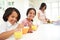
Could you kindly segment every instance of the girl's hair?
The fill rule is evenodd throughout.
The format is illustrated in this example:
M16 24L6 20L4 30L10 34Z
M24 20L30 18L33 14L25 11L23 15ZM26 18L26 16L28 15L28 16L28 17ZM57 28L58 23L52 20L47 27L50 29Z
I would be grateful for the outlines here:
M33 8L29 8L27 11L26 15L28 16L28 15L30 11L30 10L34 10L35 12L35 16L36 14L36 10Z
M18 16L17 19L18 22L21 16L20 13L17 9L13 7L10 7L6 9L4 15L3 16L3 20L6 21L8 20L8 18L12 13L14 10L17 14Z
M45 5L45 10L47 6L46 7L46 3L41 3L41 5L39 9L42 9Z
M33 8L29 8L27 11L26 15L28 16L28 15L30 11L30 10L34 10L35 12L35 16L36 14L36 10ZM32 20L31 20L32 22L34 21Z

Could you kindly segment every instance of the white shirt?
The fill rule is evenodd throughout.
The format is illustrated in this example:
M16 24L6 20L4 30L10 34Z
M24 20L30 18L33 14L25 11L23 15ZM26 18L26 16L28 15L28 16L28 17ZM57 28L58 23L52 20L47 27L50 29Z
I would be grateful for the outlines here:
M40 15L39 19L40 18L41 19L41 23L44 23L45 21L45 17L46 19L45 13L43 13L40 9L38 12L38 15Z
M11 25L8 21L3 23L0 25L0 34L4 32L9 31L16 28L18 25L18 23L16 23L13 25ZM13 35L7 39L5 40L15 40L14 36Z
M46 15L45 17L45 13L44 13L40 10L37 12L40 13L40 17L41 19L45 19Z

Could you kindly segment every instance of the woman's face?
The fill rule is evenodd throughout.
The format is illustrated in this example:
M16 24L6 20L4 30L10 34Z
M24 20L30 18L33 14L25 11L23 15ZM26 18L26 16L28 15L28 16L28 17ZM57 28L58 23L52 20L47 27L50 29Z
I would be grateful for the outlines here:
M43 9L44 12L46 8L46 7L45 5L42 9Z
M9 14L8 21L12 24L13 24L17 22L17 19L18 15L14 10L10 16Z
M33 19L35 15L35 11L34 10L30 10L28 14L28 18L31 20L33 20Z

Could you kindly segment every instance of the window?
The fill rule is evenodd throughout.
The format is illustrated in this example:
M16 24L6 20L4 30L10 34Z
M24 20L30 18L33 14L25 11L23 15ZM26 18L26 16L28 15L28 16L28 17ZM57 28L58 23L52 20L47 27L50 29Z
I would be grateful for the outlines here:
M54 1L56 2L46 2L47 6L46 13L48 18L52 20L57 20L57 18L60 14L60 2L58 1Z

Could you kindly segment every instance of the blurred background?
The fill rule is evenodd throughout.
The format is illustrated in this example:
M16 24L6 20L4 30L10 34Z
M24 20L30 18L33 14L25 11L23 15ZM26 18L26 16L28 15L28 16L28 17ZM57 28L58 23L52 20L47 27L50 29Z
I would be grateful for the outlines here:
M6 10L6 8L10 7L14 7L18 9L20 11L21 15L21 20L25 18L26 18L26 13L27 9L31 7L35 8L37 12L38 12L40 5L42 2L45 2L47 6L47 8L45 12L46 13L46 17L50 19L51 20L55 20L53 21L58 20L58 16L60 16L60 0L0 0L0 23L3 21L2 18L3 15L5 10Z

